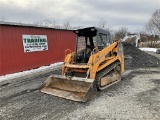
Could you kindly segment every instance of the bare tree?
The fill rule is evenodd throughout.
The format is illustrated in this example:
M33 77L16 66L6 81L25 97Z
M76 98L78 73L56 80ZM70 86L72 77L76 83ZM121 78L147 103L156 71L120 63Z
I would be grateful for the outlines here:
M69 20L65 20L63 23L64 30L65 29L71 29L70 21Z
M60 29L61 28L60 24L59 26L55 20L49 20L47 19L42 21L37 21L32 24L34 24L38 26L43 26L47 27Z
M146 34L147 33L151 35L154 35L155 36L158 32L157 28L153 25L152 20L151 18L145 26L146 30Z
M43 22L43 26L50 27L51 27L52 21L47 19L43 20L42 24Z
M154 27L155 26L160 32L160 9L159 9L155 11L152 16L151 21Z
M107 29L107 21L103 18L101 18L97 26L98 27L103 29Z
M145 41L148 45L150 47L155 47L159 44L158 42L160 39L160 9L156 9L158 10L154 10L156 11L154 12L149 20L145 26L145 30L146 32L144 33L147 38Z
M148 22L146 26L147 33L154 35L157 35L155 34L160 35L160 9L156 10L152 15L152 16Z
M38 26L43 26L43 22L41 21L36 21L32 23L35 25Z
M117 39L121 39L125 37L128 32L128 28L126 27L122 27L117 31L115 33L114 38Z
M102 18L101 18L97 25L97 27L104 29L109 31L111 35L111 40L114 36L114 34L115 32L109 24L108 26L106 19Z

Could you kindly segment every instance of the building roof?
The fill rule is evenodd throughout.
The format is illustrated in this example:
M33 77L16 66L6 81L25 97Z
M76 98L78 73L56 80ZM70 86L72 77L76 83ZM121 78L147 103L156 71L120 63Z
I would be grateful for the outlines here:
M16 26L29 27L43 28L51 29L60 30L72 31L74 30L68 29L64 29L58 28L60 29L46 26L41 26L33 24L20 23L14 22L6 22L0 21L0 25L5 25L12 26Z

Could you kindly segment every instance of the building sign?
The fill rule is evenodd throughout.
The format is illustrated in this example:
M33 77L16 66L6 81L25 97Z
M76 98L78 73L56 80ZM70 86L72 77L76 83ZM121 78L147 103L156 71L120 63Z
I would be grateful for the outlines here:
M48 50L47 36L45 35L22 35L23 42L24 52L28 52L43 51Z

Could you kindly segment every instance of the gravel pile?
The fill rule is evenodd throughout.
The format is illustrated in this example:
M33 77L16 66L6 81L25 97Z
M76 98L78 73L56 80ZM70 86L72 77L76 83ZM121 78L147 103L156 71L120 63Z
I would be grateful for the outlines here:
M130 43L126 42L124 42L122 43L124 48L125 64L125 69L134 69L139 68L152 67L156 67L160 66L160 60L157 58L145 52L140 50Z

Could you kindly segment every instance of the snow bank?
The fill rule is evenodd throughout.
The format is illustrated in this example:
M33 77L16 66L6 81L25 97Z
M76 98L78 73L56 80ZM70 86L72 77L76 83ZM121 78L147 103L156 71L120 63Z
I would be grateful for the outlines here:
M30 75L38 72L42 72L46 70L52 69L62 65L63 63L64 62L59 62L57 63L51 64L48 66L43 66L36 69L33 69L21 72L11 74L3 75L5 76L0 76L0 82L2 82L2 81L16 78L21 77L28 75Z
M147 51L156 52L157 50L157 48L138 48L143 51Z

